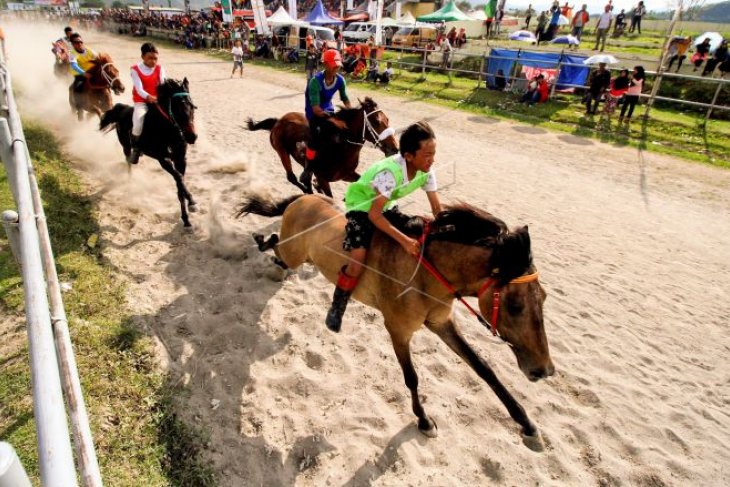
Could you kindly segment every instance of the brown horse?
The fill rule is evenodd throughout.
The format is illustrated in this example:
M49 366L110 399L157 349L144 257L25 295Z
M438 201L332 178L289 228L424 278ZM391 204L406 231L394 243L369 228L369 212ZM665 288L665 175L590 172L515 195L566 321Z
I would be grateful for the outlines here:
M395 224L414 237L424 233L423 257L449 281L459 296L477 296L481 315L492 317L492 325L502 338L510 344L522 372L533 382L555 373L543 324L542 306L546 295L537 278L537 272L532 261L529 233L526 226L511 232L498 218L468 205L449 207L424 228L424 221L418 218ZM437 433L435 423L425 412L418 396L418 379L409 350L412 335L424 325L438 336L456 353L493 389L511 416L522 428L525 444L538 451L543 445L538 431L521 406L500 382L492 370L463 338L453 318L452 307L455 296L411 257L393 239L377 231L368 254L367 266L354 293L354 298L381 311L396 354L412 396L412 408L418 419L418 429L430 437ZM346 220L331 199L316 195L300 195L275 203L268 203L256 198L247 199L238 215L250 213L269 217L283 215L280 236L274 234L266 242L261 234L254 237L262 251L273 248L282 266L295 268L306 262L314 264L330 282L336 283L339 269L347 262L347 254L341 250Z
M362 146L367 142L374 144L387 156L397 153L398 148L393 129L389 127L389 119L371 98L366 97L357 108L350 109L342 108L332 118L345 122L347 128L342 134L333 123L331 129L334 134L329 144L324 144L317 154L316 159L307 165L301 143L306 142L309 136L309 126L307 120L303 114L296 112L287 113L280 119L270 118L257 122L250 118L247 122L248 130L254 131L263 129L270 130L270 143L279 156L286 172L288 181L307 193L312 193L311 175L316 176L319 187L327 196L332 196L330 182L342 180L347 181L355 181L360 177L356 171ZM298 180L292 168L291 157L306 168Z
M119 71L114 65L111 56L101 52L93 62L93 66L88 71L90 78L86 81L83 92L79 93L74 91L73 82L69 89L69 101L73 112L77 114L78 120L82 121L84 110L90 114L95 114L101 119L102 114L112 108L112 90L117 96L124 92L125 88L119 77Z

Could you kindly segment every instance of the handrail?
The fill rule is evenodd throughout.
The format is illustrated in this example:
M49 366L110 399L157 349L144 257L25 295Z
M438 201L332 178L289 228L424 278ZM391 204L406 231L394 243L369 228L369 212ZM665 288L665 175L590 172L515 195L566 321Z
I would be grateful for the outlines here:
M25 293L25 306L27 319L33 390L41 479L44 486L72 486L77 484L62 392L68 405L81 481L84 487L101 487L102 483L72 346L45 215L36 178L13 93L11 76L7 64L0 53L0 97L7 108L7 120L0 117L0 143L3 149L0 153L6 166L19 214L18 218L21 268Z

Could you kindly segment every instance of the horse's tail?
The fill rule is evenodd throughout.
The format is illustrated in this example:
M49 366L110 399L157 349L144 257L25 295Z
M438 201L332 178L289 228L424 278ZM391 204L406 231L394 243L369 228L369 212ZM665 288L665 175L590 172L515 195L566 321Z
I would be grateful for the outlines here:
M127 106L119 103L115 104L113 108L107 111L102 115L99 129L103 131L108 131L114 128L115 125L122 120L122 116L124 111Z
M294 195L277 202L267 201L260 197L254 196L247 199L239 208L236 217L244 216L250 213L262 216L270 217L281 216L289 205L302 196L305 196L302 194Z
M266 130L271 130L278 121L278 118L268 118L259 122L255 122L252 118L248 118L247 123L247 128L249 131Z

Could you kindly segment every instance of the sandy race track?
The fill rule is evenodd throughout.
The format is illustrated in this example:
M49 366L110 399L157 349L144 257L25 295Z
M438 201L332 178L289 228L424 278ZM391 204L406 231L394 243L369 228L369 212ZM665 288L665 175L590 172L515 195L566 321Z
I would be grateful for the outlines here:
M417 485L555 485L730 486L730 373L729 368L730 172L628 149L377 93L375 98L397 128L425 117L438 135L437 171L445 202L466 201L497 214L511 226L529 224L535 259L548 295L544 317L557 374L544 382L530 383L518 369L513 354L459 310L461 328L541 429L548 448L539 454L525 447L514 424L490 389L431 333L418 333L412 347L426 409L439 425L439 438L429 440L417 431L408 393L379 314L356 303L348 309L341 335L330 333L323 322L333 287L310 266L284 277L256 248L249 234L276 230L276 222L253 216L237 221L230 216L243 195L253 191L278 197L298 192L287 180L265 132L243 131L245 117L259 119L303 109L304 77L246 65L244 79L229 79L231 66L200 54L162 48L161 61L171 76L189 78L201 137L190 153L187 182L203 211L190 215L196 231L182 232L173 181L148 157L128 174L115 134L99 135L92 122L79 124L70 117L64 85L52 78L50 42L61 34L60 27L10 25L6 28L11 63L26 117L41 119L58 131L97 198L104 253L129 281L129 302L139 326L158 340L163 365L187 390L180 399L182 416L211 432L210 456L224 486ZM131 83L126 68L138 59L139 41L85 32L87 46L112 54L128 88L121 101L131 101ZM405 204L406 212L426 213L426 199L418 193ZM362 153L364 166L378 159L380 153L368 148ZM335 195L342 198L344 183L334 184ZM352 94L364 96L353 84Z

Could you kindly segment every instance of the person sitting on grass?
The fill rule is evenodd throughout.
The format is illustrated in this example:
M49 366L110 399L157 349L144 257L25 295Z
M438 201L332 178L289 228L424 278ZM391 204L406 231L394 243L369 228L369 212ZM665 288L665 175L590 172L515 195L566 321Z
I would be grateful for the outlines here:
M542 72L536 76L528 85L527 90L519 101L529 104L527 106L532 106L537 103L543 103L547 101L549 96L549 85L547 80Z

